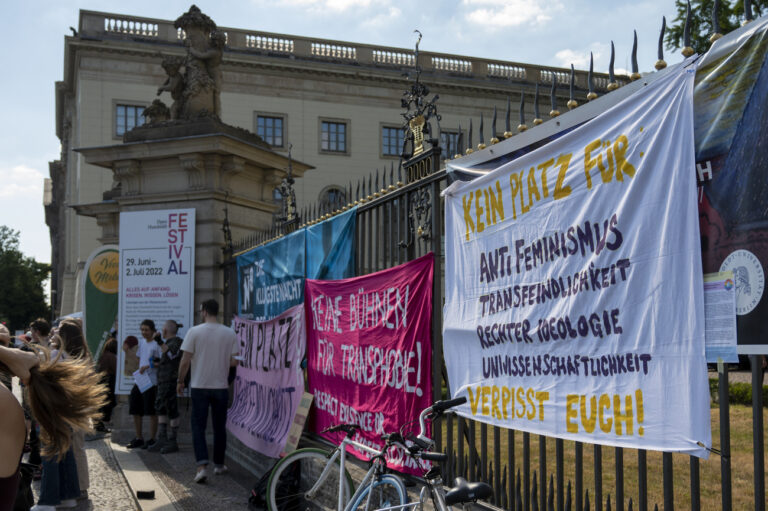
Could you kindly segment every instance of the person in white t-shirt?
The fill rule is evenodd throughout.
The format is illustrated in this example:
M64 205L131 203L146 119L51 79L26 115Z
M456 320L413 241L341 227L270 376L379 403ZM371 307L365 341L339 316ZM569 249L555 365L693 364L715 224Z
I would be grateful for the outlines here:
M181 394L185 386L184 382L191 365L190 395L192 403L191 425L197 470L194 480L198 483L205 482L208 475L207 468L209 460L205 434L209 406L211 408L213 435L213 452L214 474L218 475L226 473L228 469L224 464L226 445L226 423L228 399L228 376L230 367L236 366L237 362L233 357L239 353L239 347L234 330L217 322L219 304L212 299L202 303L200 312L203 323L189 329L181 347L182 355L178 376L177 393Z
M142 338L139 342L135 357L139 358L139 372L148 375L153 385L142 393L136 384L132 387L129 399L129 414L133 416L136 436L126 447L130 448L148 448L154 444L157 431L158 420L154 406L157 389L157 370L154 366L154 359L159 358L162 354L161 350L154 338L156 331L154 322L150 319L146 319L140 324ZM150 440L145 443L143 437L143 427L142 423L144 415L150 417ZM123 347L127 357L130 352L125 342Z

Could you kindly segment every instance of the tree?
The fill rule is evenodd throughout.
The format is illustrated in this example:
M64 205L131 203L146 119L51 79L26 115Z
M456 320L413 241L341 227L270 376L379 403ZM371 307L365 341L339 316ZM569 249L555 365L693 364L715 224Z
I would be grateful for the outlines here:
M714 0L692 0L691 5L691 46L697 54L704 54L711 45L709 37L714 33L712 19ZM725 34L739 27L744 19L744 0L720 0L720 6L718 18L721 34ZM667 48L672 51L682 49L684 45L684 30L686 15L687 3L682 0L676 0L677 17L669 27L666 34L665 41ZM755 0L751 1L753 18L757 18L764 12L768 11L768 0Z
M0 319L12 332L17 329L24 329L33 320L39 317L48 317L50 310L45 300L43 285L48 278L50 271L50 266L23 255L19 248L19 232L15 231L4 225L0 225L0 301Z

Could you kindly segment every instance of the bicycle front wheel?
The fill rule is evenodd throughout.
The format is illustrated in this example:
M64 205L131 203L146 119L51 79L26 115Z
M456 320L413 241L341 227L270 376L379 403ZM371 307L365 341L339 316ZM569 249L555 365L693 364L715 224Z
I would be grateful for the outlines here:
M379 480L375 480L361 491L355 501L350 505L350 510L361 511L371 511L398 506L402 506L408 503L407 493L403 483L398 477L388 474L384 474Z
M298 511L315 510L320 511L337 509L339 485L339 464L337 460L334 466L329 471L321 485L311 498L306 494L319 479L325 467L329 462L329 453L321 449L311 448L297 450L283 458L273 469L267 484L267 502L269 511ZM349 473L345 470L344 503L349 501L353 487L353 483Z

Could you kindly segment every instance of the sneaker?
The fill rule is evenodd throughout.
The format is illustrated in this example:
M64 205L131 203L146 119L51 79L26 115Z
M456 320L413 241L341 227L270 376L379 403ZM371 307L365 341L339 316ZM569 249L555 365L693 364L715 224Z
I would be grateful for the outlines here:
M130 443L125 446L129 449L139 448L143 446L144 446L144 440L140 438L134 438Z
M29 511L55 511L57 507L53 506L43 505L38 504L29 509L31 510Z
M76 499L65 499L67 500L63 500L56 506L57 510L59 508L72 508L77 507L77 503Z
M228 473L228 469L229 468L224 465L220 465L222 466L216 466L214 469L214 474L217 475L222 475Z
M206 482L208 474L206 468L203 468L197 472L194 478L194 482L201 484Z
M150 441L143 443L145 444L140 447L143 449L149 449L149 448L154 446L157 443L156 440L152 439L148 440Z

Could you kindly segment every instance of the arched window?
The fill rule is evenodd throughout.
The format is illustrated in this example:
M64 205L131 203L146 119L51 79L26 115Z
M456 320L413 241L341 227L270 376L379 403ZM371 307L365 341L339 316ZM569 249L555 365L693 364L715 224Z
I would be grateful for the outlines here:
M346 204L346 193L340 186L332 185L323 189L319 195L318 200L320 206L322 210L331 209L336 209L341 207Z

